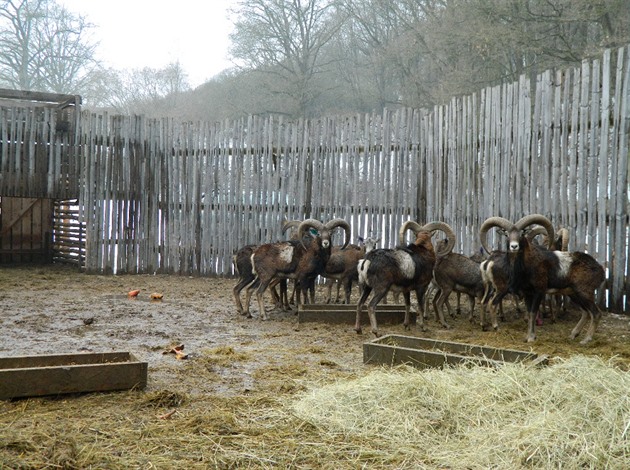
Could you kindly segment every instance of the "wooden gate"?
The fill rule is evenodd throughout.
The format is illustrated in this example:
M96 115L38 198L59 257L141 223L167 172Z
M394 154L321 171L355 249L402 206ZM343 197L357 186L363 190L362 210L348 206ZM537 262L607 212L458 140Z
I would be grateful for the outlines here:
M48 263L52 261L52 226L53 200L42 198L29 198L1 197L0 202L0 264L21 263Z

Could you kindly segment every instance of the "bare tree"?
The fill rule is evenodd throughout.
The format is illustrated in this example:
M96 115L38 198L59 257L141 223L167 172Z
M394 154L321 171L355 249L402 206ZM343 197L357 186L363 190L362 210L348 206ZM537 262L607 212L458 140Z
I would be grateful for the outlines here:
M91 79L99 65L94 59L95 43L90 42L88 35L92 26L83 17L75 15L51 0L0 0L0 82L5 86L18 89L48 91L63 93L78 93Z
M112 69L101 71L98 77L98 84L89 90L88 101L91 106L109 109L117 113L126 114L142 114L152 117L180 117L187 119L187 113L182 107L187 105L194 106L194 104L186 100L185 96L190 93L190 87L186 73L178 62L173 62L160 69L147 67L141 69L123 70L116 70Z
M328 65L320 61L322 48L329 43L341 26L342 22L339 17L335 0L240 0L236 12L238 16L232 38L231 54L244 68L271 75L274 79L262 81L269 86L269 92L273 94L284 94L294 102L294 111L289 113L299 116L310 116L313 112L313 105L320 90L313 86L314 77ZM269 111L279 112L278 108Z
M356 102L363 112L397 105L400 94L400 84L398 71L392 65L392 56L396 52L390 47L395 43L395 39L401 32L399 19L396 14L396 1L386 0L343 0L342 7L347 19L344 28L337 34L329 53L337 56L335 72L347 85L348 93Z
M452 96L471 93L487 86L515 80L523 73L531 73L548 68L576 65L584 58L600 54L603 48L621 46L630 41L630 9L628 0L343 0L343 6L351 18L350 27L343 30L344 48L351 66L340 71L356 90L375 90L364 81L370 76L381 80L376 88L384 105L424 107L448 101ZM364 103L365 95L359 93Z

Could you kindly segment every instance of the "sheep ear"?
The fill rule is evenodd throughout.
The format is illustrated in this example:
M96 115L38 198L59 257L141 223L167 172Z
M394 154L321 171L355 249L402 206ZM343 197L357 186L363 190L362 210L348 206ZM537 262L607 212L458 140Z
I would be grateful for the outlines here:
M310 228L309 231L309 233L313 236L317 236L319 235L319 231L314 228Z

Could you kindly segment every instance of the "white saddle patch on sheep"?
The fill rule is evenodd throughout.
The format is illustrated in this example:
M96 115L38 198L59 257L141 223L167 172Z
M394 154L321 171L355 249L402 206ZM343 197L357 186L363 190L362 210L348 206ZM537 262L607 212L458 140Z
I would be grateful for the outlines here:
M360 285L364 285L367 284L367 272L370 265L370 261L366 259L360 259L358 262L357 266L358 274L358 281Z
M290 263L292 261L294 253L294 248L291 244L287 243L282 246L279 251L279 259L284 262L286 263Z
M413 279L415 274L415 264L412 257L406 252L398 250L396 250L393 252L401 272L405 278L409 279Z
M559 276L563 278L568 276L569 272L572 262L572 257L571 253L562 251L554 251L553 253L556 255L559 261L559 270L558 272Z

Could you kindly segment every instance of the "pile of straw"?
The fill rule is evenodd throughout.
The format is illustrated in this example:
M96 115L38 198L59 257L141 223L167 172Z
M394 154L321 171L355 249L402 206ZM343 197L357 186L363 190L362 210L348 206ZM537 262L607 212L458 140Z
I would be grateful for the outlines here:
M495 369L479 367L460 367L444 370L419 371L411 368L381 369L359 379L313 390L293 405L294 414L331 438L376 442L406 455L405 462L455 468L624 468L630 460L630 375L597 358L577 356L549 367L540 369L519 365L509 365Z

